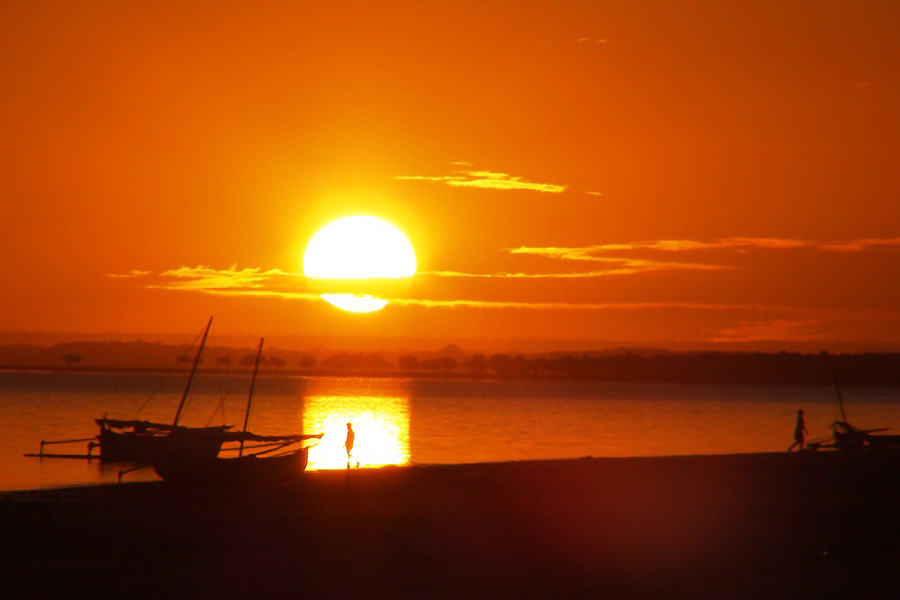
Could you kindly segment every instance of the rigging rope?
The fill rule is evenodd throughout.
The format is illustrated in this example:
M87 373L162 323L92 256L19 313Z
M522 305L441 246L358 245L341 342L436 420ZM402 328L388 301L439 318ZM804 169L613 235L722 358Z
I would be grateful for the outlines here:
M136 420L161 389L165 382L166 378L161 376L156 387L151 394L137 410L131 420ZM188 352L191 352L198 342L203 333L196 335L188 348ZM177 370L180 361L180 357L176 357L170 370Z
M225 411L225 402L228 396L230 396L237 384L242 378L248 369L246 367L237 372L232 381L231 386L223 396L220 391L220 401L215 410L207 421L206 426L209 426L221 408L223 422L226 418Z

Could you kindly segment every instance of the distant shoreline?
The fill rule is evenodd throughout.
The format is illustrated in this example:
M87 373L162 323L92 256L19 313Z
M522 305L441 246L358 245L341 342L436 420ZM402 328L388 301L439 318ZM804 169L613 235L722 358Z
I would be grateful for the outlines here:
M491 381L584 381L671 384L820 385L888 387L900 386L900 352L847 354L782 352L673 351L657 348L618 348L601 350L533 353L486 353L468 351L452 343L438 350L427 352L381 350L377 351L353 352L317 347L302 352L271 347L264 353L261 368L266 373L283 376L394 378ZM193 363L197 349L187 345L138 342L82 342L49 347L0 345L0 370L63 373L185 373ZM246 348L214 346L204 352L199 368L206 373L240 373L252 368L256 353Z
M689 385L738 385L761 386L779 385L798 386L834 386L834 379L822 378L818 380L792 381L781 378L751 380L737 376L733 378L723 377L721 373L706 378L694 376L649 378L631 377L618 377L602 374L528 373L499 373L489 372L479 373L456 371L448 372L413 370L381 369L359 370L324 369L305 370L301 369L272 369L260 368L260 375L270 377L401 379L472 381L519 381L588 382L634 384ZM0 373L107 374L120 374L186 376L190 370L186 368L138 367L121 367L0 365ZM883 388L900 387L900 371L895 379L867 381L859 378L841 382L842 387L870 387ZM242 369L205 369L201 367L197 373L202 376L237 376L248 372Z

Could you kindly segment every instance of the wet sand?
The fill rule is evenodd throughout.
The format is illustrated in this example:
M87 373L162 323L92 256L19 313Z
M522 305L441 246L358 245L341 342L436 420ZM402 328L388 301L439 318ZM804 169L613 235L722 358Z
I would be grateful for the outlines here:
M822 453L563 460L309 472L300 486L279 490L184 490L160 482L8 493L0 496L0 596L7 598L518 598L899 598L900 590L900 457Z

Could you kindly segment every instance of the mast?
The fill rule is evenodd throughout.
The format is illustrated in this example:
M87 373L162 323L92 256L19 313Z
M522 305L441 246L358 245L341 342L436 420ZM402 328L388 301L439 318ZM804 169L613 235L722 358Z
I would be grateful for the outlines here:
M837 370L834 370L834 380L841 413L843 423L847 423L845 408L841 390L839 378Z
M240 442L239 457L242 457L243 453L245 437L247 432L252 402L252 398L255 386L255 383L260 363L262 350L264 342L264 338L261 338L258 348L255 365L251 381L247 405L243 427L242 437Z
M202 352L204 348L213 318L211 316L203 334L201 342L194 360L190 374L173 422L173 426L177 426L190 391L194 377L198 368Z

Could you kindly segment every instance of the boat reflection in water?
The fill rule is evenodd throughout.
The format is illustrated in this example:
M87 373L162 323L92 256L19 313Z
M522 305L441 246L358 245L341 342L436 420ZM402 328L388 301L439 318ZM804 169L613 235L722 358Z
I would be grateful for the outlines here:
M352 465L361 467L405 464L409 462L409 398L382 396L324 395L320 396L307 396L304 403L304 432L312 431L325 433L319 442L310 450L308 469L329 469L346 468L348 463L347 454L344 447L347 431L346 424L351 422L355 437L351 460Z

